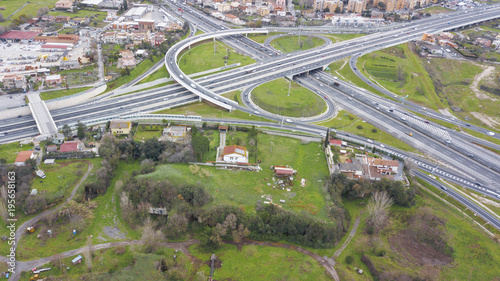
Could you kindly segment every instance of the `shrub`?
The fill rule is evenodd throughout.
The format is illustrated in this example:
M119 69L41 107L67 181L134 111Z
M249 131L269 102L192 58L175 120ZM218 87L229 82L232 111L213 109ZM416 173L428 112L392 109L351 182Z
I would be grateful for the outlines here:
M345 257L345 261L347 264L351 264L354 260L352 256L350 255L349 255Z
M375 128L374 127L371 131L374 133L377 133L378 130Z
M357 129L361 129L359 130L363 129L363 126L362 125L358 125L357 128Z

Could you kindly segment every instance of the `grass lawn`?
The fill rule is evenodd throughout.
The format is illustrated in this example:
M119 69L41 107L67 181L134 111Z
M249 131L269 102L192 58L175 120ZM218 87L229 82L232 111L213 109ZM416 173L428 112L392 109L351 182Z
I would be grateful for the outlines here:
M396 206L392 207L389 215L390 221L387 227L378 235L366 235L366 225L365 220L368 212L363 213L361 223L356 234L349 245L342 253L338 259L336 268L341 280L372 280L369 270L360 260L362 252L369 257L379 272L391 271L397 274L406 274L413 277L425 275L430 272L434 279L426 280L494 280L499 275L496 265L500 260L500 250L495 243L482 231L469 220L455 210L446 205L424 190L420 190L416 205L410 208L404 208ZM391 237L407 227L407 221L409 217L417 213L426 213L432 214L444 221L446 234L448 238L448 243L455 251L450 255L453 259L452 263L440 266L435 260L435 265L421 266L416 262L413 253L396 246L392 241ZM345 258L348 254L354 258L354 262L350 265L345 263ZM361 268L364 272L363 276L354 272L354 267ZM376 256L382 249L386 252L384 257ZM349 205L345 199L344 203L350 212ZM436 188L434 192L441 193ZM351 214L352 218L356 215Z
M115 175L105 194L99 196L93 200L97 203L97 208L93 210L93 219L87 219L77 220L78 216L73 216L69 223L61 225L53 225L49 228L57 235L53 238L49 238L45 241L35 238L40 232L41 228L37 228L33 234L24 236L18 248L18 260L29 260L49 256L61 252L81 247L85 245L87 236L93 235L92 240L94 244L129 239L139 239L140 235L138 231L134 230L121 220L121 212L119 204L119 195L113 196L115 191L115 185L117 181L129 177L132 171L138 169L140 163L136 162L124 163L122 162L115 171ZM91 182L97 180L96 172L100 167L100 163L101 159L86 159L94 162L94 169L85 182ZM125 238L121 238L117 235L110 237L105 231L105 229L114 229L115 231L120 233ZM84 184L82 184L75 197L79 203L83 192ZM71 233L74 228L82 228L75 236Z
M290 96L288 96L289 81L283 78L281 78L263 84L255 88L252 92L252 99L258 106L267 111L285 116L300 117L306 117L318 115L326 110L326 104L324 100L316 94L294 82L291 85Z
M201 180L214 199L207 206L212 206L225 203L243 207L253 211L254 205L258 200L264 201L263 195L268 194L272 196L274 202L279 202L280 198L286 200L286 204L282 204L284 209L293 210L299 212L304 210L312 214L327 219L324 194L322 190L324 181L329 175L324 153L319 143L302 144L300 140L264 134L259 134L257 159L261 160L262 171L256 172L221 170L211 167L199 166L208 172L210 176L203 176L199 173L193 174L187 164L171 164L158 166L156 171L140 177L159 179L167 179L173 183L184 183L195 184ZM297 172L291 192L273 188L271 165L291 165ZM245 146L247 133L230 131L226 138L229 144L234 144L239 140L240 145ZM302 178L306 179L306 187L300 187L300 182ZM218 139L213 138L211 150L214 150ZM256 163L255 155L250 155L249 162Z
M142 127L140 124L135 133L134 138L135 141L143 141L153 137L155 137L157 138L161 136L162 132L163 126L158 126L159 130L148 130L142 129ZM136 128L132 129L135 130L135 129Z
M40 98L43 100L47 100L54 99L79 93L93 88L91 87L79 87L81 88L64 89L44 92L40 94Z
M71 13L66 11L59 10L53 11L49 11L48 13L49 15L58 16L62 15L63 16L69 16L72 18L78 17L85 18L87 17L92 18L96 18L97 21L102 21L106 18L107 14L106 12L102 11L96 11L81 9L83 10L79 10L75 13Z
M275 48L285 53L288 53L300 50L306 50L314 48L321 46L325 43L322 39L315 37L302 35L299 42L299 35L295 36L283 36L275 39L271 41L271 45Z
M0 7L3 7L5 9L0 11L3 15L5 20L4 22L0 23L0 25L7 26L12 22L12 20L17 18L23 14L28 15L32 15L30 16L36 17L36 13L39 8L43 7L54 8L57 0L30 0L28 4L24 8L19 11L8 20L7 21L7 17L9 16L18 9L22 7L27 1L5 0L0 3Z
M267 38L281 33L275 32L271 32L266 35L259 34L261 35L253 34L248 34L248 38L259 43L263 44Z
M293 250L274 247L256 246L251 245L243 246L240 252L236 246L226 244L220 249L214 252L217 258L221 260L223 264L221 267L214 270L213 278L217 280L320 280L331 280L323 267L314 259L302 253ZM192 254L205 262L210 260L211 253L205 253L198 250L196 245L189 248ZM204 263L201 268L209 277L210 271L210 267Z
M163 274L155 268L155 261L162 259L173 259L174 254L178 256L178 261L187 259L182 252L175 253L175 249L165 248L160 248L155 254L145 254L140 252L138 247L133 247L127 246L123 253L116 252L116 248L111 248L99 250L93 252L92 267L92 273L88 272L84 261L80 264L72 265L71 261L76 255L63 259L63 263L71 268L68 272L50 263L40 267L43 268L50 267L52 270L42 273L47 277L58 278L66 280L79 280L82 278L89 278L93 280L154 280L163 280ZM192 271L192 266L186 261L184 268L187 274ZM22 274L21 280L27 280L31 275L27 272Z
M69 196L73 188L85 173L88 167L88 164L81 162L76 162L73 160L57 160L55 164L49 165L41 164L40 169L46 174L46 178L42 179L38 177L35 177L31 186L32 189L37 189L39 194L44 194L50 198L64 198Z
M213 118L237 119L254 120L263 121L267 121L267 119L262 117L250 114L240 111L236 110L229 112L226 110L220 109L202 102L196 102L184 106L176 107L169 109L164 109L153 113L156 114L173 114L196 115L200 115L206 118L212 117ZM234 91L229 93L223 94L223 96L233 99L235 95Z
M409 49L408 44L404 44L368 54L358 59L357 66L367 77L374 79L384 87L390 91L402 97L409 96L408 99L433 109L444 108L444 102L438 97L432 80L425 68L424 61L421 59Z
M130 75L126 76L121 76L118 78L112 81L107 83L108 87L106 92L110 91L122 85L130 82L137 77L142 74L158 62L158 61L163 59L163 56L156 56L158 57L153 57L153 62L149 59L145 59L138 65L130 71Z
M210 42L190 47L191 49L184 52L178 57L179 68L186 74L196 73L225 66L225 61L224 57L228 54L227 65L229 65L240 62L242 66L254 63L255 62L252 58L239 54L234 50L222 43L216 41L215 47L216 51L214 56L214 46L213 42Z
M338 113L337 117L331 120L321 123L317 123L317 125L325 126L330 128L334 128L346 132L353 133L357 135L363 136L395 147L407 151L414 152L418 151L411 146L387 133L380 130L374 126L366 122L364 122L357 117L343 110ZM358 124L362 126L362 130L357 128Z
M421 11L421 12L426 13L434 14L445 13L453 12L454 10L443 7L437 6L431 6L433 7L426 8L422 10Z
M166 78L170 77L166 68L164 66L154 72L150 75L139 82L139 84L150 82L161 78Z
M333 43L337 43L338 42L352 39L364 36L366 34L362 34L343 33L339 34L318 34L322 36L328 37L331 39Z
M25 151L28 150L33 149L33 145L32 144L28 144L22 145L18 143L20 142L12 142L14 143L2 144L0 146L0 158L3 158L7 160L7 164L12 164L14 163L18 153L21 151Z

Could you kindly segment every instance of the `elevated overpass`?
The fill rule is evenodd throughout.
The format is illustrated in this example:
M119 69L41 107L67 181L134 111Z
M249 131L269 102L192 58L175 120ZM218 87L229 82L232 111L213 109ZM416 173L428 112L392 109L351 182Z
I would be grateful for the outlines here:
M38 129L42 137L49 136L54 134L58 131L54 121L45 103L38 94L28 94L29 103L29 107Z
M188 48L193 44L210 39L216 40L216 38L231 35L237 35L255 33L268 34L268 30L264 29L238 29L234 30L227 30L211 33L207 33L192 37L177 43L169 49L164 59L166 68L171 77L185 88L198 96L202 99L230 111L233 110L233 107L238 105L238 103L234 101L218 95L199 84L182 72L177 63L177 57L184 49Z

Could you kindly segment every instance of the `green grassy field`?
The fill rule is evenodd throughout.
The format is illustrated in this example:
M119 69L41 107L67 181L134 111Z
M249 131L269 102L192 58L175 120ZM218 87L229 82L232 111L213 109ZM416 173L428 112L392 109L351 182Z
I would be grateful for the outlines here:
M317 125L325 126L330 128L334 128L342 131L351 133L369 138L378 142L379 141L386 144L390 145L403 150L413 152L418 151L406 143L396 138L389 134L378 129L374 126L366 122L364 122L357 117L344 111L339 111L337 117L331 120L321 123L317 123ZM362 130L357 128L358 125L362 126Z
M270 37L281 33L275 32L270 32L269 34L265 35L248 34L248 38L253 40L259 43L264 43L266 39Z
M426 8L422 10L421 11L421 12L426 13L434 14L445 13L449 13L454 11L454 10L443 7L438 6L434 6L432 7Z
M214 272L213 278L217 280L320 280L332 280L326 273L324 268L314 259L302 253L292 250L274 247L252 246L248 245L242 247L241 251L237 250L237 246L225 244L222 248L213 253L221 260L223 264L220 268L216 268ZM188 248L195 256L205 262L210 260L211 253L204 253L199 251L195 246ZM208 264L203 264L201 268L209 277L210 271Z
M73 95L87 90L92 89L92 87L79 87L81 88L64 89L44 92L40 94L40 98L43 100L47 100L59 98L61 97Z
M160 55L161 56L154 57L152 62L149 58L144 60L138 65L130 71L130 75L126 76L121 76L115 80L112 81L107 83L108 87L106 91L107 92L112 90L122 85L130 82L137 77L142 74L154 65L160 60L164 57Z
M178 57L178 63L181 70L186 74L196 73L221 67L225 66L225 61L224 57L228 56L227 65L229 65L240 62L242 66L254 63L255 61L249 57L239 54L228 46L220 42L216 42L214 55L214 44L211 42L190 47L192 48L184 52Z
M88 164L81 162L77 162L70 160L57 160L55 164L51 165L40 164L40 169L46 174L46 178L42 179L37 177L33 180L31 187L33 189L37 189L40 194L45 194L50 197L58 197L63 198L68 196L75 185L87 170Z
M105 232L105 228L117 228L120 233L124 236L124 239L139 239L140 235L138 231L134 230L121 220L121 212L119 202L119 197L114 197L115 185L118 180L123 180L130 176L131 172L139 167L139 162L132 162L130 163L122 163L117 169L110 186L105 194L97 197L93 201L97 203L97 207L93 211L93 218L79 219L79 216L73 216L68 224L47 226L57 235L53 238L49 238L45 241L36 238L42 228L36 229L34 233L30 235L25 235L18 248L18 260L29 260L49 256L61 252L81 247L85 245L87 236L93 235L92 240L94 244L122 240L121 238L115 237L111 237ZM96 172L100 167L100 163L101 159L86 159L93 162L94 168L85 182L91 182L97 180ZM79 198L83 192L84 187L83 183L78 190L75 198ZM76 228L82 229L75 235L72 234L72 230Z
M327 37L333 40L331 41L334 43L335 43L339 42L356 38L364 36L366 34L356 34L346 33L344 34L321 34L319 35Z
M72 18L79 17L84 18L88 17L90 18L94 18L98 21L102 21L106 18L107 14L106 12L102 11L83 10L79 10L75 13L72 13L60 10L55 10L57 11L49 11L48 13L49 15L60 16L60 15L65 16L69 16Z
M277 38L271 41L271 45L275 48L285 53L288 53L300 50L306 50L318 47L326 43L321 39L316 37L310 36L301 36L299 42L299 35L295 36L285 36Z
M409 96L408 99L433 109L444 108L443 102L437 95L432 79L426 71L423 61L409 49L407 43L379 51L366 55L358 59L357 68L364 73L366 77L371 77L387 89L401 97Z
M33 149L33 145L31 144L20 145L19 142L12 142L14 143L4 144L0 145L0 158L5 158L3 159L7 160L7 164L12 164L14 163L18 153L21 151L25 151L28 150Z
M139 84L150 82L161 78L166 78L170 77L168 72L166 68L165 67L161 67L161 68L154 72L150 75L144 79L139 82Z
M366 235L365 227L366 211L362 216L361 223L356 234L349 245L338 258L336 268L341 280L372 280L369 270L360 260L362 252L370 258L380 273L390 271L397 274L404 274L415 277L430 276L428 280L494 280L499 275L495 265L500 259L500 251L496 244L482 231L468 219L436 198L426 191L422 190L418 194L416 206L410 208L392 207L389 215L390 221L386 229L377 235ZM453 249L452 256L453 260L450 264L439 265L439 260L427 260L431 265L422 266L418 263L414 253L415 249L405 250L394 245L393 237L408 227L407 220L411 215L426 213L432 214L445 222L445 229L449 244ZM354 218L353 213L358 213L362 206L351 209L347 200L343 202ZM354 262L349 265L345 263L345 258L348 254L354 258ZM364 272L362 276L354 271L354 267L361 268ZM382 250L387 251L384 257L376 256ZM434 192L441 193L436 188Z
M46 264L40 268L50 267L52 269L42 274L49 278L57 278L67 280L79 280L82 278L88 278L94 280L135 280L139 279L146 280L162 280L165 276L155 268L155 261L162 259L173 260L174 253L179 259L184 261L187 259L182 252L175 253L175 249L165 248L160 248L157 253L149 254L145 254L140 252L138 247L132 247L128 246L123 253L119 252L114 248L93 251L92 270L89 274L84 261L76 265L72 265L71 261L76 255L62 259L63 263L70 266L70 271L64 270L51 263ZM192 266L187 262L183 268L188 275L192 270ZM26 272L22 274L22 280L27 280L31 275Z
M28 1L5 0L0 3L0 7L4 7L4 10L0 11L3 15L6 20L0 24L1 25L6 26L10 24L12 20L17 18L21 15L25 14L26 15L30 15L36 18L36 13L39 8L43 7L54 8L57 0L30 0L28 4L24 8L19 11L8 20L7 19L11 14L28 2Z
M161 136L162 132L162 130L151 130L153 131L141 129L141 126L138 127L133 139L136 141L142 141L150 138L155 137L157 138Z
M287 209L299 212L304 210L322 218L326 218L325 199L322 190L323 182L329 175L323 150L319 143L301 144L300 140L277 136L259 134L257 159L261 160L262 172L256 172L221 170L211 167L199 166L209 172L210 176L202 177L198 174L194 175L190 170L188 165L182 164L159 165L155 172L142 176L147 178L160 179L168 178L172 183L188 183L195 184L199 181L203 182L205 187L214 198L208 206L224 203L232 204L237 206L241 205L252 210L258 200L263 200L262 195L268 194L272 196L274 202L279 202L279 199L285 199L287 203L282 206ZM298 171L291 193L283 190L273 189L272 183L273 174L270 165L289 165ZM230 131L227 136L227 141L231 144L235 143L237 138L241 140L240 144L245 147L246 133ZM302 178L306 179L306 187L300 187L300 182ZM255 163L255 155L249 155L249 162Z
M166 109L154 112L156 114L173 114L196 115L200 115L204 117L220 118L231 119L239 119L252 120L264 121L268 120L257 115L248 114L244 112L236 110L229 112L226 110L220 109L202 102L196 102L184 106L176 107L170 109ZM224 96L233 99L236 92L239 93L238 91L227 93L222 95Z
M291 83L290 97L288 94L289 81L283 78L282 78L259 85L252 92L252 99L258 106L267 111L284 116L299 117L304 117L315 116L325 111L326 109L326 103L322 98L305 88L294 82Z

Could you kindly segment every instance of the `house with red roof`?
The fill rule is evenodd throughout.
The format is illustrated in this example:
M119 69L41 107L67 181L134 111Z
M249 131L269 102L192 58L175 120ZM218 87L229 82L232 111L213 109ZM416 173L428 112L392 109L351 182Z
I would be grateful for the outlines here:
M79 151L82 149L83 145L84 144L80 141L65 141L60 147L59 152L72 152Z
M338 147L342 146L342 141L340 140L334 139L330 139L330 145L333 146L338 146Z
M222 158L224 162L239 163L248 163L248 153L245 147L244 147L237 145L230 145L232 146L227 146L223 148Z
M13 163L17 166L25 166L25 162L26 160L34 158L34 156L35 156L33 151L22 151L20 152L19 152L15 160L15 163Z

